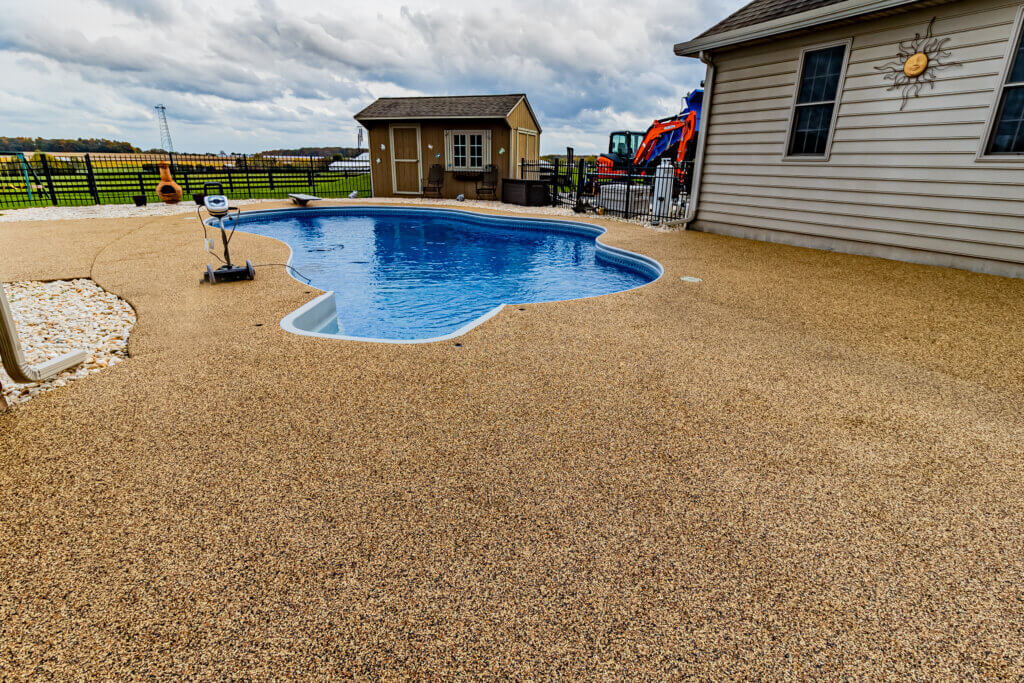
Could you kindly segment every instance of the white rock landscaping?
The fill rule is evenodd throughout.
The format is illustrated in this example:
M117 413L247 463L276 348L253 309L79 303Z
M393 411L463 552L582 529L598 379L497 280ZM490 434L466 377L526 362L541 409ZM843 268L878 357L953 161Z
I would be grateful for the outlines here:
M130 331L136 321L135 311L125 301L103 289L88 278L48 282L28 281L3 284L14 314L22 347L28 362L34 365L77 349L87 350L91 356L82 364L42 383L16 384L0 366L0 380L4 397L9 404L19 403L97 371L111 366L127 357L127 345Z

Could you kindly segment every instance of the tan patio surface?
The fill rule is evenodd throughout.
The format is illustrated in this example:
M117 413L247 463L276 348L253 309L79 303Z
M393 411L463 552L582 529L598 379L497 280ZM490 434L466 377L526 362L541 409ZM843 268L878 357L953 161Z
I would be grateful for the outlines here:
M630 676L705 673L721 677L862 675L1021 675L1024 658L1024 281L688 232L664 233L609 220L603 241L657 258L667 271L659 281L635 291L580 301L511 307L460 339L427 345L386 345L301 338L282 331L278 320L316 294L277 268L261 268L255 282L199 286L205 256L194 216L0 224L0 272L6 280L89 276L137 308L129 360L0 414L0 672L41 677L408 675ZM239 234L231 252L259 263L288 258L282 242Z

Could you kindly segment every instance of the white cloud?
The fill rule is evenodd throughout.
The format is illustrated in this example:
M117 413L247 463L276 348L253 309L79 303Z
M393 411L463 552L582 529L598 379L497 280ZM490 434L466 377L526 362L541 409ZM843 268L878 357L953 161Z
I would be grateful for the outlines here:
M556 152L571 144L580 152L597 152L605 146L608 132L616 128L643 129L653 119L674 112L682 95L701 81L704 66L672 55L672 43L690 38L742 4L737 0L711 2L642 0L637 2L520 0L513 4L476 0L412 2L336 3L313 0L299 4L223 0L216 3L193 0L39 0L29 5L7 1L0 32L0 135L55 137L103 136L126 139L143 148L159 144L152 105L165 103L177 149L251 151L267 148L308 145L354 145L356 125L351 116L378 96L526 92L543 125L542 152Z

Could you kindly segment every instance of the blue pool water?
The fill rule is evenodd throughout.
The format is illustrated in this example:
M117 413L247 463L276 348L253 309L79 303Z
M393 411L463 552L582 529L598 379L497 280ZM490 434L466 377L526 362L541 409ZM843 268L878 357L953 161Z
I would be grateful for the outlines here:
M595 238L603 229L566 222L486 217L459 211L387 208L330 208L242 214L237 229L285 241L292 249L291 265L320 289L334 292L338 319L317 332L352 337L391 340L421 340L450 334L466 327L503 304L534 303L587 297L622 291L646 284L659 276L661 267L648 259L597 245Z

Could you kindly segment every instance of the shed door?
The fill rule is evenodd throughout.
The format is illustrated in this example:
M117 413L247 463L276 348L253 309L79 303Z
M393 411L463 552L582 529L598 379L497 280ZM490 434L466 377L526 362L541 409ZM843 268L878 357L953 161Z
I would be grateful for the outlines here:
M420 129L418 124L403 124L390 126L393 190L397 194L420 194L422 186L422 172L420 154Z
M515 177L522 177L519 166L521 161L534 162L538 162L538 136L536 132L528 129L515 129L515 153L514 162L516 166L516 172ZM526 176L536 175L528 172Z

